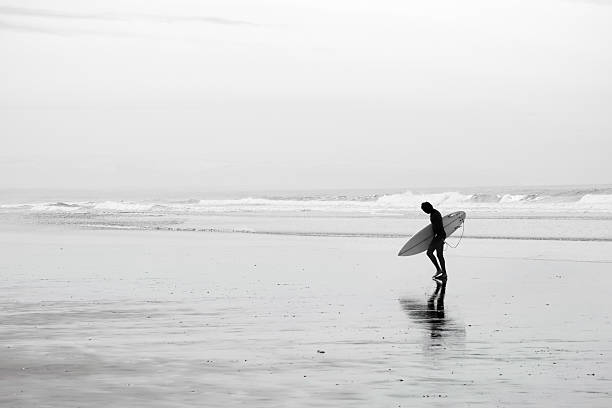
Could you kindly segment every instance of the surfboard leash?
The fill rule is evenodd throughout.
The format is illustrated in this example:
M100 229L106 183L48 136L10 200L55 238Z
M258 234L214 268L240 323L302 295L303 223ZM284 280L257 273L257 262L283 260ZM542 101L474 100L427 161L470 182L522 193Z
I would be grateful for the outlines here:
M460 238L454 246L450 244L445 241L445 244L449 247L455 249L453 248L457 248L462 240L464 233L465 219L462 224L462 232Z

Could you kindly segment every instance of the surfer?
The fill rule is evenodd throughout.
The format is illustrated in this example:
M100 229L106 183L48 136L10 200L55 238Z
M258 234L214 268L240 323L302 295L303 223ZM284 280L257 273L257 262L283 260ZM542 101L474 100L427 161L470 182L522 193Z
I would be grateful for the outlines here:
M433 278L436 279L446 279L447 275L445 266L445 262L443 254L444 244L446 237L441 214L428 202L421 203L421 209L426 213L430 215L430 220L432 225L434 236L428 247L427 255L435 266L437 271ZM436 251L437 259L433 252Z

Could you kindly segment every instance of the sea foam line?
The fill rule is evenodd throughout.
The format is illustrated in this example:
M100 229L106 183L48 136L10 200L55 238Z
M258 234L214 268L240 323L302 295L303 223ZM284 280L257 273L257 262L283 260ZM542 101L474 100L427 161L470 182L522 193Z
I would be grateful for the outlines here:
M178 227L115 225L98 224L80 224L79 226L86 229L113 230L167 231L168 232L188 232L236 234L270 235L285 236L320 237L368 238L402 238L407 239L411 238L414 234L386 233L333 232L288 231L275 231L257 230L245 228L207 228L185 227ZM544 241L594 242L612 242L612 237L575 237L529 236L491 235L463 235L463 239L498 240Z

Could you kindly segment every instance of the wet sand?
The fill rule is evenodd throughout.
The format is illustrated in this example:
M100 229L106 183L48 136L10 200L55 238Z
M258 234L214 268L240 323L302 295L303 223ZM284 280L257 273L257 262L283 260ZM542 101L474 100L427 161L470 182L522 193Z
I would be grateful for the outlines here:
M1 263L0 268L0 405L10 407L220 407L244 405L249 407L432 406L608 407L612 391L611 243L465 239L457 249L447 251L449 279L445 289L431 281L432 267L424 255L404 258L395 256L404 239L391 239L122 231L89 231L51 227L0 232Z

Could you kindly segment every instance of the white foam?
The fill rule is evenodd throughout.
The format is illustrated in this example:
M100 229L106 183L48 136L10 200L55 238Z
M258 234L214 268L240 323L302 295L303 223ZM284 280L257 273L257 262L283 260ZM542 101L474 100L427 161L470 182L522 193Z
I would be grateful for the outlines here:
M139 213L180 214L291 212L361 213L369 215L381 215L402 214L408 212L420 212L420 204L426 200L444 212L460 210L474 212L489 212L498 213L511 212L524 213L536 211L549 213L557 211L572 212L594 211L612 213L612 194L584 194L575 198L568 194L561 195L506 193L488 193L485 201L482 194L469 194L457 192L450 192L423 194L408 191L403 193L386 195L373 199L362 200L339 197L312 199L277 199L250 197L239 199L222 199L176 202L146 202L124 201L38 203L6 204L0 206L3 211L19 211L69 213L96 213L107 214L127 212Z
M71 203L41 203L39 204L34 204L30 205L30 210L34 212L42 212L65 213L70 213L83 212L87 210L81 206Z
M587 204L608 205L612 205L612 195L604 194L586 194L577 202L580 204Z
M499 203L514 203L522 200L527 196L523 195L520 195L506 194L501 197Z
M457 192L450 192L430 194L414 194L409 191L401 194L386 195L379 198L376 202L382 206L398 208L399 207L414 207L419 208L421 203L426 201L430 202L433 206L462 204L470 200L474 195L468 195Z
M149 204L129 202L119 201L120 202L112 201L104 201L106 202L96 203L93 207L94 209L99 210L111 211L122 212L136 212L149 211L153 208L155 204Z
M29 209L34 205L32 204L2 204L1 206L0 204L0 209L5 209L9 210L16 209Z

